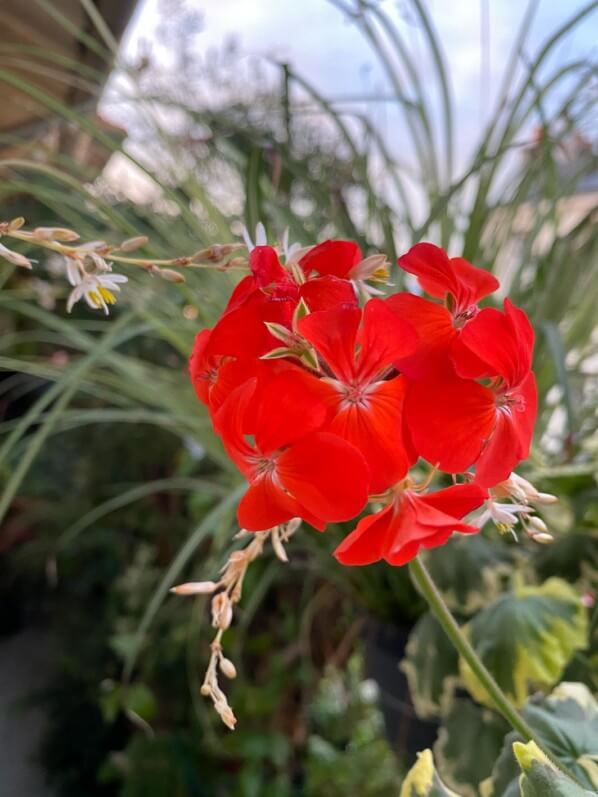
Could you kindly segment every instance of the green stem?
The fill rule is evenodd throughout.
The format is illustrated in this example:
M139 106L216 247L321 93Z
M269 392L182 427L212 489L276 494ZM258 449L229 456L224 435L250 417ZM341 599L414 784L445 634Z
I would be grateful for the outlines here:
M429 572L418 556L409 565L411 575L434 615L458 652L466 662L490 698L495 708L525 741L534 741L552 763L578 785L582 786L571 772L548 752L527 722L512 704L492 675L487 669L446 605Z

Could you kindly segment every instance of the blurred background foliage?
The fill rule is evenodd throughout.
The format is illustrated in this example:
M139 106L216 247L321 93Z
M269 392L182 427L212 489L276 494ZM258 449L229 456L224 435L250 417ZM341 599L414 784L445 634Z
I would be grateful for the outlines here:
M251 568L242 607L226 644L240 672L229 691L240 723L234 734L226 732L198 694L211 636L204 603L167 596L174 582L212 577L230 550L240 481L214 437L186 377L186 362L196 331L213 322L235 281L231 273L189 272L185 285L175 286L131 270L121 302L108 320L78 305L70 318L64 313L67 290L62 263L50 256L26 274L0 263L0 477L2 629L6 635L31 626L48 632L53 659L48 687L35 696L49 717L39 755L55 794L281 797L288 795L394 795L416 751L433 744L442 777L463 795L480 795L481 782L490 778L507 729L502 720L468 696L464 671L403 570L379 566L343 571L329 555L343 529L319 536L306 529L293 541L289 566L265 556ZM398 159L365 113L329 98L288 64L244 60L234 46L198 60L184 35L198 25L196 14L174 4L164 19L164 35L177 43L172 62L123 63L116 39L124 25L89 0L66 12L61 4L35 0L35 13L49 29L69 34L71 53L8 37L0 40L0 95L30 115L27 126L0 128L0 217L26 216L29 226L69 225L86 241L148 235L147 258L168 258L229 241L262 220L273 240L287 227L291 238L307 245L331 236L356 239L367 253L383 250L391 258L420 239L432 240L497 273L510 297L529 313L538 333L535 363L542 398L535 447L523 474L562 500L543 514L557 541L548 549L502 537L491 527L476 539L456 540L426 559L447 600L504 688L523 702L567 679L597 688L595 599L598 568L597 307L598 241L595 231L598 159L591 133L596 121L596 63L584 56L553 67L549 56L580 25L596 22L594 1L575 13L526 58L528 32L538 3L530 2L514 37L497 100L468 163L456 167L455 148L464 120L455 116L450 70L426 3L408 0L432 68L427 70L383 4L361 0L333 2L364 35L387 78L393 103L403 116L404 158ZM578 766L586 788L596 788L596 773ZM505 795L500 771L487 794Z

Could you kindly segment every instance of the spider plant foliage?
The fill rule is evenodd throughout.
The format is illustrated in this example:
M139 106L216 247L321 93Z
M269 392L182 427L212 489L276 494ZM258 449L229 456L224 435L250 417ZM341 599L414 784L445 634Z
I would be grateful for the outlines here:
M262 221L272 241L288 237L307 246L329 237L355 239L367 255L377 248L391 260L419 240L430 240L496 273L509 296L528 313L538 333L535 367L540 394L538 430L529 470L534 481L562 499L546 513L560 555L520 551L494 533L449 544L448 560L428 562L450 606L467 625L474 645L496 655L495 677L524 704L531 720L542 711L557 728L559 706L565 705L574 718L596 710L581 685L559 692L560 676L595 687L596 661L588 641L587 604L580 596L596 590L596 474L598 470L597 359L598 246L596 202L584 190L584 179L598 170L598 155L584 137L595 121L597 64L588 57L553 58L580 26L596 21L597 2L584 4L536 47L529 40L539 1L530 0L522 16L493 104L468 154L457 154L457 144L473 124L456 113L450 63L424 0L403 2L410 26L376 0L330 0L343 21L355 26L369 45L397 122L396 143L383 136L364 102L331 97L303 75L301 65L245 58L231 45L200 58L182 32L195 26L184 10L170 26L176 44L167 62L148 57L128 64L91 0L79 0L88 23L80 30L48 0L36 0L36 14L46 14L95 56L83 64L58 51L26 44L0 44L0 88L29 110L34 121L26 130L0 133L0 222L24 215L30 227L60 225L77 231L83 241L119 242L139 238L146 261L166 261L219 244L239 242L243 225L251 231ZM174 492L206 498L199 517L191 511L189 533L155 575L146 605L115 634L128 683L148 650L157 616L183 638L187 621L165 614L168 590L186 574L201 580L217 570L239 491L236 478L189 383L185 366L196 332L215 321L235 281L234 271L191 270L175 285L144 269L129 268L114 316L106 320L80 304L66 317L67 285L60 257L49 255L27 273L0 259L0 398L23 407L18 417L0 417L0 521L17 513L37 460L64 436L134 424L177 446L176 472L157 471L149 481L122 485L76 516L63 514L60 533L37 539L40 550L58 559L113 513ZM446 735L422 755L403 783L401 796L506 795L525 795L580 795L598 784L594 750L584 736L573 768L582 786L562 785L562 774L521 739L505 737L502 719L485 709L474 682L470 692L480 705L453 697L472 682L431 615L424 614L413 628L403 664L420 715L442 717L445 731L460 713L489 741L483 767ZM419 604L409 583L373 567L341 576L332 569L328 541L299 542L330 588L386 620L401 611L411 622ZM60 99L65 84L83 101L71 105ZM207 551L202 573L191 570L197 550ZM535 706L533 689L556 689ZM24 241L17 251L32 259L40 256ZM264 595L258 591L248 613L255 613ZM512 571L522 572L521 581L509 583ZM588 632L595 641L596 615ZM516 661L503 662L511 647Z

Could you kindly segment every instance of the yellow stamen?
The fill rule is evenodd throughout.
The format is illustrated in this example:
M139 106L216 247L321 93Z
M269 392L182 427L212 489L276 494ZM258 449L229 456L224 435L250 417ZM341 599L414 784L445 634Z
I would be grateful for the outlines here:
M106 303L113 305L116 303L116 298L113 293L106 288L101 285L98 290Z

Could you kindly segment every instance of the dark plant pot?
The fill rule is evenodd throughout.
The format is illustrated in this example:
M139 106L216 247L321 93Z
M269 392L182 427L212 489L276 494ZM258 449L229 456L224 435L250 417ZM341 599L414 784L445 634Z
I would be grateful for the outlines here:
M439 726L437 722L421 719L417 716L410 696L407 680L399 665L405 654L405 649L411 628L404 626L395 626L383 623L372 618L367 621L364 632L365 654L365 675L377 682L379 689L379 703L384 719L386 735L391 745L399 757L412 761L416 753L432 746L436 738Z

